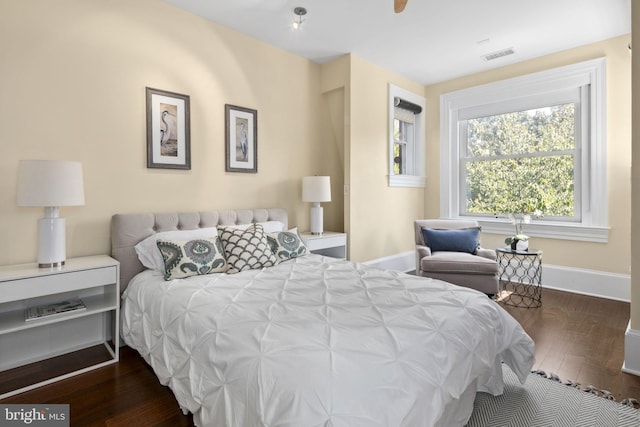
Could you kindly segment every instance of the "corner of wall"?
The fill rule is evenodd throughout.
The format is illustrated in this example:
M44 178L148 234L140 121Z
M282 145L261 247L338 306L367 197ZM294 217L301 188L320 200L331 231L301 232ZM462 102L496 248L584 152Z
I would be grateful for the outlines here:
M625 333L625 356L622 371L634 375L640 376L640 331L632 329L631 328L630 322Z

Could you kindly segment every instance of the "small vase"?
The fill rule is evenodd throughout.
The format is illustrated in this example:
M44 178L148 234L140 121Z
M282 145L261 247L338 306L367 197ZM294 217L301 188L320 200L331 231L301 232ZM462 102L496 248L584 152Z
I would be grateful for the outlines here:
M518 240L514 243L516 243L516 247L515 250L520 251L528 251L528 240Z

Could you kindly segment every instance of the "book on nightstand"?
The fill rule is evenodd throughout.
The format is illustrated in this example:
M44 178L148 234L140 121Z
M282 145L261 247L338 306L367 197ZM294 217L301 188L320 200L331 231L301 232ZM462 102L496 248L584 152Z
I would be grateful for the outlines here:
M46 318L50 318L52 316L60 315L74 311L81 311L87 309L81 299L72 299L55 303L31 307L27 308L25 311L25 320L28 321Z

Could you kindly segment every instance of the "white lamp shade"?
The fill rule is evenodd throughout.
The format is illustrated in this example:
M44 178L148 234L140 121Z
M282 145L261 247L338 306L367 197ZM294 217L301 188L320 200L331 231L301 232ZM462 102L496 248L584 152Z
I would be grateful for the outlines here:
M331 201L331 195L330 176L308 176L303 178L302 200L306 202L312 202L316 203L321 202L327 202Z
M84 196L82 166L80 162L53 160L21 160L19 166L18 177L17 202L18 206L25 206L52 207L85 205Z

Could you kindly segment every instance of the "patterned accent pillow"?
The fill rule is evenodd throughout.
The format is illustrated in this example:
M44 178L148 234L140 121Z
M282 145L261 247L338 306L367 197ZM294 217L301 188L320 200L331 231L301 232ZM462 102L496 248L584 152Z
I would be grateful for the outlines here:
M262 225L258 224L254 224L244 230L225 227L218 227L218 233L221 240L228 266L227 273L231 274L251 269L258 269L273 266L277 264L277 260L270 248Z
M135 250L141 263L147 268L155 270L164 273L165 269L164 262L161 254L158 250L157 243L158 240L168 240L173 241L178 240L183 241L199 239L212 239L217 237L217 227L202 228L187 230L175 230L160 232L153 234L142 241L135 245Z
M158 240L156 244L162 255L164 263L164 280L168 280L184 278L191 276L223 272L227 271L227 265L218 236L210 239L198 239L185 241L173 240Z
M272 251L278 260L280 262L308 254L309 252L303 240L299 234L297 227L290 229L291 230L274 233L268 233L267 238Z

